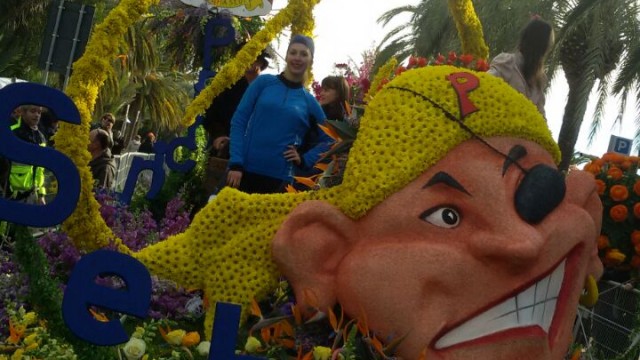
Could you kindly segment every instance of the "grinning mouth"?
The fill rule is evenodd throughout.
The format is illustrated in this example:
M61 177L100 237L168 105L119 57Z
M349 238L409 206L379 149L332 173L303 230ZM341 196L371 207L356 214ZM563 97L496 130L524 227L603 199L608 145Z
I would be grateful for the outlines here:
M548 335L555 312L558 296L560 292L565 272L566 258L548 275L516 295L507 299L499 304L466 321L459 326L448 332L435 343L435 349L440 350L455 345L507 330L528 327L540 327Z

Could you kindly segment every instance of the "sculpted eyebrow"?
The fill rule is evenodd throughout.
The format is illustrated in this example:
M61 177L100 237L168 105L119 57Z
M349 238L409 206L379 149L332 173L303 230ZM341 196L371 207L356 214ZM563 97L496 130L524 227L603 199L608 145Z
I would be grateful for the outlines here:
M504 161L503 166L502 176L504 176L508 170L509 166L515 163L520 159L527 155L526 149L521 145L514 145L509 151L508 155L506 156Z
M437 172L423 187L423 189L430 187L434 185L442 183L452 188L471 196L471 194L456 180L452 176L445 172Z

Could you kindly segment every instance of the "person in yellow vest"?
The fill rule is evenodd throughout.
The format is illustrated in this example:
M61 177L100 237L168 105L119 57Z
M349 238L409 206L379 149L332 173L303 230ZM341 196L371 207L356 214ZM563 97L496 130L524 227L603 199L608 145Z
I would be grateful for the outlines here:
M45 198L46 192L44 185L44 169L33 165L11 162L8 183L8 192L11 199L37 204L46 204ZM38 128L38 126L42 112L42 107L33 105L24 105L20 107L21 119L16 125L12 126L13 134L20 139L27 142L41 146L46 146L46 138Z

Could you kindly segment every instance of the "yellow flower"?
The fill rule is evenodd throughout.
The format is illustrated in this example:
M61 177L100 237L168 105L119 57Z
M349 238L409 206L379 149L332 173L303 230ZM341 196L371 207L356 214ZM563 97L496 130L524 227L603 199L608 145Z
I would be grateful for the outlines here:
M208 341L203 341L195 348L199 355L207 357L209 355L209 351L211 346L211 343Z
M36 312L29 312L25 314L23 318L23 322L25 326L28 326L35 323L37 320L37 315L34 313Z
M17 349L11 357L11 360L23 360L23 356L24 350L22 349Z
M32 351L38 348L39 346L40 345L36 342L35 342L31 344L30 344L25 347L25 351L30 352L28 351Z
M260 341L256 338L252 336L249 336L247 340L244 347L245 351L249 353L254 353L258 351L258 350L262 345Z
M138 326L135 330L131 337L138 338L142 338L145 332L143 327Z
M136 360L141 358L145 354L146 350L146 343L142 339L134 338L130 338L123 348L123 352L128 360Z
M24 338L24 342L26 345L30 345L37 342L37 337L38 337L36 333L33 333Z
M166 338L165 339L169 344L178 346L182 344L182 340L186 334L186 330L177 329L179 330L173 330L166 334Z
M313 350L313 354L314 360L329 360L333 351L330 348L322 346L315 346Z

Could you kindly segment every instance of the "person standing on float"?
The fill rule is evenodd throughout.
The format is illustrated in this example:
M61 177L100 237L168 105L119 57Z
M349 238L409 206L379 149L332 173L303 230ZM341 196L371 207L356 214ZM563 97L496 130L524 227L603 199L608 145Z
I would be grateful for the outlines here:
M295 35L290 42L285 59L286 65L284 72L278 75L262 75L252 82L243 97L231 121L230 159L227 185L248 193L275 193L285 191L287 185L292 183L295 168L310 169L317 161L323 152L328 151L331 140L328 136L318 129L318 124L325 124L325 114L316 100L303 86L307 77L307 73L313 61L314 45L312 38L301 35ZM298 152L309 132L317 132L320 140L306 152Z

